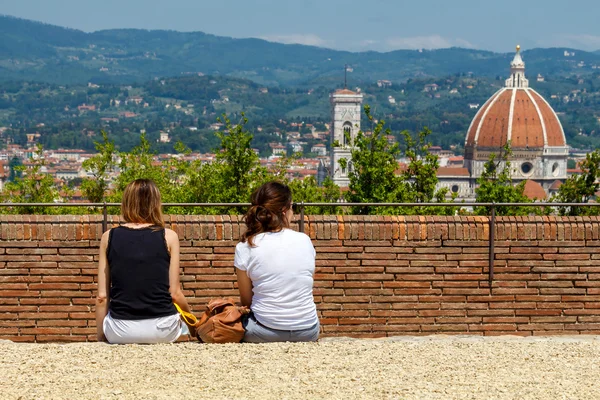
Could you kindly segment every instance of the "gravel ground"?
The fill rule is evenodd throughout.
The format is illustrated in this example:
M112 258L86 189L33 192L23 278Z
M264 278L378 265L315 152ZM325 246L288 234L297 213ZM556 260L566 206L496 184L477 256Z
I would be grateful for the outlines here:
M461 337L431 336L427 337L405 337L369 340L325 339L318 343L251 345L206 345L195 343L181 343L169 345L132 345L114 346L97 343L69 344L20 344L0 340L0 398L6 399L314 399L600 399L600 336L526 338L504 337Z

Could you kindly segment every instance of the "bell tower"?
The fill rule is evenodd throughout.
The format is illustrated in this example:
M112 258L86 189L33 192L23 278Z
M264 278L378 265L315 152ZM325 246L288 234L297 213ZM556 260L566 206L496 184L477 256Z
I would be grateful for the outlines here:
M330 168L330 176L337 185L341 187L349 187L349 181L348 173L352 170L351 154L352 144L360 128L361 110L363 95L345 88L336 91L330 95L330 99L332 112L332 122L330 130L331 153ZM346 168L341 168L339 159L347 159L347 164Z

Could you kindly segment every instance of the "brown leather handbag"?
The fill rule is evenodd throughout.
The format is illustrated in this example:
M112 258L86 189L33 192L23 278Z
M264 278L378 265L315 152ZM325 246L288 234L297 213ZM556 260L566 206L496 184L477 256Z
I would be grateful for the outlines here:
M189 317L190 313L181 313L183 321L188 325L191 334L195 336L201 341L205 343L235 343L239 342L243 339L245 331L242 325L242 316L250 312L249 308L236 305L233 299L229 298L219 298L210 300L204 313L199 320Z

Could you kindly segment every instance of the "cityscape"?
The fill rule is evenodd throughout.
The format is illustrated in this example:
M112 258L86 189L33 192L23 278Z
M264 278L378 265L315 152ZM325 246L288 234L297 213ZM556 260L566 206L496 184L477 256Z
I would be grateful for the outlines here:
M309 86L263 86L256 82L200 72L184 72L179 78L157 77L145 83L135 79L129 85L106 83L110 67L100 67L96 76L83 84L52 78L44 82L0 81L0 139L4 145L0 153L0 188L16 177L14 167L23 166L25 176L38 157L44 160L39 172L50 175L57 189L69 187L69 196L54 201L89 201L80 189L81 183L94 177L83 163L96 155L95 146L104 131L116 146L115 165L104 178L111 182L119 175L120 153L131 151L143 134L150 142L155 163L171 159L204 164L215 162L219 145L216 133L228 133L219 118L224 115L235 120L242 112L249 119L244 127L252 137L252 148L260 158L260 165L271 170L280 168L282 160L287 164L283 177L289 181L311 178L321 185L327 176L344 192L354 171L340 166L340 159L351 160L352 145L345 142L362 131L368 136L372 127L364 125L363 105L373 106L375 119L385 118L392 128L387 137L389 144L401 143L403 129L414 133L424 128L431 129L429 152L437 157L437 189L445 189L447 198L475 202L478 183L491 150L497 152L509 142L513 148L511 178L515 185L524 181L524 193L532 202L555 199L564 180L582 173L579 165L597 144L600 128L599 102L600 56L571 50L552 50L557 72L554 76L542 68L538 53L532 53L536 74L532 78L526 73L523 53L518 46L516 52L504 57L504 72L490 80L489 72L458 72L453 75L403 80L356 78L361 64L338 66L336 75ZM67 64L80 63L101 48L89 43L86 48L61 54ZM16 29L26 26L32 29L62 29L8 17L1 17ZM122 58L97 54L90 60L103 65L120 65ZM409 159L398 153L397 174L406 171ZM184 155L174 150L178 142L188 148ZM10 59L8 64L19 65L17 59Z

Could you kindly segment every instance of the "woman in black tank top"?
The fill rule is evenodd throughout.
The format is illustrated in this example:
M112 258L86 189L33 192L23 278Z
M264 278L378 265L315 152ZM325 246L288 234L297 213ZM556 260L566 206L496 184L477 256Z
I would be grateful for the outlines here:
M173 303L177 303L184 311L190 311L179 282L179 239L174 231L164 228L161 206L160 192L152 181L145 179L138 179L127 186L123 194L121 211L126 224L112 229L102 236L99 261L98 280L98 293L96 305L97 340L113 343L149 343L172 342L180 336L182 325Z

